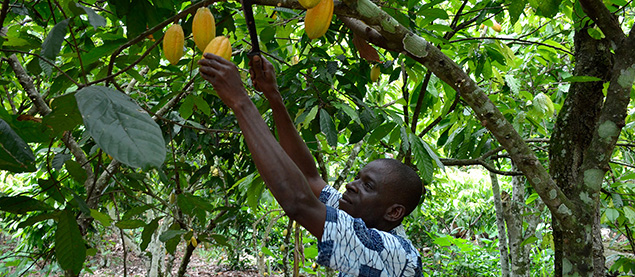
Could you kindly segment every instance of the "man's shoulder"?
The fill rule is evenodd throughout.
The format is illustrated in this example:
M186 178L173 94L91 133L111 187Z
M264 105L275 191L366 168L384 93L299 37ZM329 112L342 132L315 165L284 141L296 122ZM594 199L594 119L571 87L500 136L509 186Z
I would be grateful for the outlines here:
M376 276L374 275L361 274L369 269L393 276L398 276L403 273L407 276L421 276L415 273L421 272L421 262L419 253L409 239L396 234L399 230L387 232L367 227L361 219L355 218L340 210L327 207L327 215L323 237L318 246L319 250L318 263L339 270L348 274L368 276Z
M342 194L333 187L329 185L326 185L322 190L319 197L319 201L328 206L335 208L339 208L339 200L342 196Z

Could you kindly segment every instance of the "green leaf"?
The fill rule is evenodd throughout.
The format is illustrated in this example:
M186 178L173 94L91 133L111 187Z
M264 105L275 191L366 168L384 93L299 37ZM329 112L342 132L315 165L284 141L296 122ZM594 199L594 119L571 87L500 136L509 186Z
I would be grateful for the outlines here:
M353 120L358 124L361 124L361 121L358 114L353 108L346 104L337 102L332 102L333 106L339 110L343 111L345 113Z
M397 126L394 122L389 122L380 126L373 131L370 136L368 140L368 144L370 145L374 145L376 144L389 133Z
M106 19L104 18L100 15L95 12L95 11L88 7L86 7L77 3L76 2L76 6L83 9L87 15L90 24L93 26L94 30L97 30L98 27L104 27L106 24Z
M200 95L194 97L194 103L197 109L198 110L204 114L204 115L209 116L211 115L211 110L209 105Z
M182 230L167 230L159 236L159 240L163 242L165 242L174 238L176 238L186 233L188 231Z
M426 19L430 20L437 19L448 19L449 17L447 13L444 9L436 8L425 8L427 9L422 9L417 12L419 15L423 15Z
M560 11L559 7L561 2L561 0L529 0L530 4L536 9L537 9L538 13L544 17L548 18L552 18L553 17Z
M38 179L38 184L44 193L52 198L59 203L65 203L66 201L65 197L64 196L61 192L59 187L56 184L56 180L52 179Z
M65 20L58 22L51 30L45 39L42 44L42 49L40 55L50 61L54 61L58 53L60 52L62 43L63 43L67 30L69 19L65 19ZM43 70L48 74L46 75L51 75L52 71L52 66L48 63L40 59L40 65Z
M605 214L606 217L609 222L614 222L619 216L619 211L615 209L611 208L607 208L609 209L606 209Z
M596 77L590 76L571 76L561 80L564 82L572 82L570 83L579 82L591 82L602 81L602 79Z
M68 160L64 162L66 169L75 181L76 181L81 184L85 182L87 178L87 174L83 167L77 162L72 160Z
M257 206L258 204L265 187L264 182L260 181L254 181L253 183L252 181L247 192L247 204L251 209L256 210L257 210Z
M16 196L14 197L0 197L0 210L3 211L16 214L25 214L26 212L40 210L51 210L52 208L48 205L38 200L25 196Z
M111 54L124 43L127 41L120 38L120 40L108 41L101 46L91 49L86 53L82 55L82 60L85 65L88 65L97 62L101 58L107 56Z
M41 143L46 142L50 142L51 136L51 130L45 127L42 123L38 122L33 118L23 119L18 116L9 114L6 110L3 105L0 105L0 119L4 120L17 135L21 138L27 143L36 142ZM0 135L0 142L1 140L4 135Z
M43 118L43 123L53 128L56 135L60 134L64 131L72 130L78 125L83 123L81 115L78 108L74 93L70 93L56 98L51 101L51 106L52 112Z
M77 204L77 205L81 212L85 213L86 214L90 214L90 209L84 199L78 195L74 192L73 193L73 198Z
M115 222L115 226L122 229L134 229L146 226L146 223L141 220L122 220L116 223Z
M511 25L514 25L518 20L524 9L526 5L527 4L525 0L515 0L509 2L508 11L510 15L510 21Z
M525 245L533 243L539 240L538 239L537 237L532 235L533 236L531 236L523 241L520 246L521 247L525 246Z
M142 206L135 207L129 210L123 215L121 219L123 220L127 220L131 218L136 215L140 214L146 211L152 207L149 205L144 205Z
M597 28L589 28L587 29L587 33L593 38L597 40L601 40L601 39L605 38L605 36L602 31L602 30L596 27Z
M50 213L46 213L30 217L24 221L18 224L17 228L23 228L34 225L35 223L51 219L57 219L59 215L59 212L52 212Z
M316 104L306 115L301 125L300 129L308 127L310 123L314 120L317 114L318 110L318 106Z
M533 193L526 199L525 204L530 204L534 201L539 198L539 195L537 193Z
M55 233L55 254L58 262L61 268L71 272L72 275L78 275L82 268L86 255L86 247L73 213L70 210L66 210L60 213L56 232Z
M24 172L32 172L36 170L34 163L35 159L33 152L23 139L9 126L9 124L2 119L0 119L0 170L6 170L17 173Z
M516 95L519 93L520 89L520 82L511 74L506 74L504 77L506 83L509 87L512 92Z
M416 165L420 172L419 173L424 181L429 184L432 181L434 173L434 166L432 162L432 159L423 145L422 141L419 137L414 134L410 133L409 136L412 154L416 162Z
M629 206L624 206L624 209L623 209L625 217L626 217L631 224L635 224L635 210L633 207Z
M87 130L101 148L114 158L131 167L138 167L146 169L150 167L160 167L165 158L166 151L165 142L160 128L145 111L138 106L129 96L106 87L97 86L83 87L75 96Z
M183 101L179 108L179 113L183 119L187 119L191 117L194 111L194 104L195 104L194 100L194 96L190 94Z
M433 243L439 246L444 247L448 247L452 245L451 237L450 237L446 235L444 236L435 238L433 241Z
M94 209L90 209L90 215L104 226L107 227L109 227L113 221L109 215L102 213Z
M337 146L337 137L338 135L334 124L331 117L330 116L326 110L322 109L320 109L320 128L321 132L325 134L329 145L332 146Z
M146 249L150 242L153 234L158 227L158 221L163 218L161 217L152 220L149 224L145 226L142 232L142 241L140 245L141 250L143 251Z

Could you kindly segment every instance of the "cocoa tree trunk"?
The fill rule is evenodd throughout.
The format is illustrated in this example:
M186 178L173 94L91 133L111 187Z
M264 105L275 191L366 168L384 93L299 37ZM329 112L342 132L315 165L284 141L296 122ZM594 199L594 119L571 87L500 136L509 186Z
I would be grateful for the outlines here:
M550 171L555 181L567 196L583 193L577 184L581 183L579 171L588 147L593 137L594 130L599 117L604 96L602 92L603 81L596 82L578 82L571 85L568 95L556 121L553 132L549 151L550 161ZM608 40L597 40L588 36L587 27L576 32L574 39L576 65L573 72L573 76L590 76L599 78L603 80L608 80L610 69L613 63ZM563 256L565 244L571 245L570 241L565 239L571 231L554 219L555 269L556 276L560 276L568 264L563 264ZM591 218L598 217L597 203L591 203ZM585 227L595 229L593 221L589 221ZM604 268L603 261L598 260L597 268ZM596 256L602 256L603 251L599 250ZM591 239L588 245L595 245ZM598 272L600 277L604 273Z

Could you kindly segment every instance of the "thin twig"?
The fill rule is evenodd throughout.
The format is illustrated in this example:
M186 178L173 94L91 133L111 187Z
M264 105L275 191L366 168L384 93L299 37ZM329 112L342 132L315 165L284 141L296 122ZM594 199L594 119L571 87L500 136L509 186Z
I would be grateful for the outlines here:
M465 41L474 40L483 40L487 39L498 40L511 41L523 44L534 44L543 46L555 49L561 51L562 51L570 55L575 55L571 51L558 47L543 43L533 41L514 38L492 37L471 37L467 38L463 38L450 41L450 43Z

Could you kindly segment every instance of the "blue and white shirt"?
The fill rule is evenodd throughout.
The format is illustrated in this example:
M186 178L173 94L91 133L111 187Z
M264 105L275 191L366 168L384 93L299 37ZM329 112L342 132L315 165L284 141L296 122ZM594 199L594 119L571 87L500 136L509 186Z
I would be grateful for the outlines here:
M326 218L323 235L318 245L319 252L317 260L318 264L340 271L339 276L422 276L422 265L419 253L406 236L402 224L389 232L380 231L373 228L368 228L360 218L354 218L345 212L338 209L342 194L332 187L327 185L322 191L319 198L326 206Z

